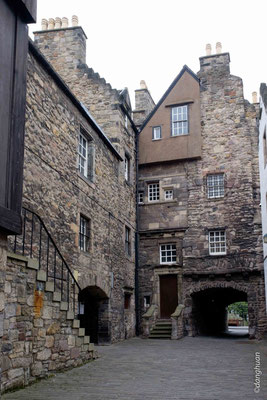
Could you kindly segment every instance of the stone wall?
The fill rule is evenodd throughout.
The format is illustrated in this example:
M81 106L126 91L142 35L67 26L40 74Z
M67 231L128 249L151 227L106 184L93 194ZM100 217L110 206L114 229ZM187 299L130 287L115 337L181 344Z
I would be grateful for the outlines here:
M110 150L90 124L90 119L84 117L75 107L66 93L61 90L46 69L31 53L29 56L25 148L23 204L40 215L63 255L73 271L77 271L78 281L82 289L93 286L100 287L109 299L110 305L110 341L116 341L134 335L134 302L131 303L131 317L125 325L124 316L124 287L134 288L134 267L135 198L134 171L132 168L132 182L125 182L123 162ZM95 149L95 161L94 182L83 178L77 168L77 151L80 126L91 136ZM81 213L91 221L90 236L90 248L88 252L84 252L79 249L79 223ZM126 255L124 242L125 224L131 229L131 243L132 251L130 256Z
M229 53L200 58L200 71L198 75L200 81L201 131L202 145L200 158L196 160L177 161L170 164L159 163L151 165L142 165L139 169L139 180L140 190L144 190L144 203L139 206L141 236L140 241L139 267L140 295L139 299L141 306L146 293L150 293L154 303L159 306L158 288L155 284L158 274L164 266L160 265L159 248L162 241L176 243L178 257L177 263L164 267L173 271L182 266L182 283L178 296L182 304L186 306L184 313L184 334L191 334L194 329L192 301L192 295L210 288L216 292L220 288L234 288L236 298L247 299L249 306L250 336L260 338L266 329L265 298L263 287L263 265L262 240L259 199L259 179L257 145L257 121L259 108L257 104L250 104L244 99L242 79L230 74ZM147 201L147 184L159 180L161 193L166 182L173 183L175 188L174 203L170 204L161 197L159 202L151 203ZM227 251L225 255L209 255L209 230L225 229ZM213 199L207 196L207 174L224 173L224 196ZM224 307L230 304L225 301Z
M89 337L84 336L78 326L74 328L73 319L68 319L68 311L61 311L61 302L53 300L53 292L39 290L37 279L37 271L31 268L26 258L8 253L7 271L4 290L6 297L6 301L4 313L4 320L1 334L2 338L1 352L2 360L1 391L26 385L38 378L48 376L57 370L62 370L80 365L84 362L95 357L93 345L89 343Z

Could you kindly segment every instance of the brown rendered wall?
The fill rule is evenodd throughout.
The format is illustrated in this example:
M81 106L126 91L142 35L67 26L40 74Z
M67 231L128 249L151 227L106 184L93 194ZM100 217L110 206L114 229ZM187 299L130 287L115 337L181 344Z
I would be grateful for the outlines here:
M179 160L200 157L201 155L201 142L200 119L200 94L199 83L186 69L175 86L166 97L155 113L148 122L140 134L139 139L139 159L140 165L145 164L159 162ZM171 105L183 104L188 102L189 110L189 135L171 137ZM162 139L154 141L152 141L152 127L161 126Z

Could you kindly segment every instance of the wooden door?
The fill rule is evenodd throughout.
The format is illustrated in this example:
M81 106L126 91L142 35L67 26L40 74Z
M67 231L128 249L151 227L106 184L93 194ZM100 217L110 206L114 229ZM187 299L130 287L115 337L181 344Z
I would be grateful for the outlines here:
M177 287L177 275L173 274L168 274L170 275L161 275L160 278L160 317L163 319L169 319L171 315L175 310L178 304Z

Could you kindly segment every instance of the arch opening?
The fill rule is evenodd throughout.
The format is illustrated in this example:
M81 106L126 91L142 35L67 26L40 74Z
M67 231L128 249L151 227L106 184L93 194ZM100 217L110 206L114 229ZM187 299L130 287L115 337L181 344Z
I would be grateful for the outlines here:
M221 335L228 332L228 305L238 302L247 302L247 295L246 293L233 288L209 288L192 294L192 319L193 331L195 335Z
M107 344L111 342L110 326L109 311L109 299L105 292L100 288L96 286L88 286L80 292L79 297L79 313L80 327L85 328L85 334L90 337L90 342L97 344Z

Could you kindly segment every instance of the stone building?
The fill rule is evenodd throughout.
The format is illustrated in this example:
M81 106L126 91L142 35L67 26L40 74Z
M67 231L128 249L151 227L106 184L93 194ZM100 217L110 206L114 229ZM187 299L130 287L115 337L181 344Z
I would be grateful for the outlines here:
M217 43L217 53L212 56L208 45L208 55L200 58L200 70L196 76L186 65L181 71L141 126L139 137L139 164L138 179L139 229L140 236L138 277L140 314L144 334L156 337L161 335L174 338L205 333L209 334L224 330L226 326L226 306L237 301L247 301L249 310L249 337L261 337L266 327L265 304L262 257L257 140L257 127L258 105L251 104L244 99L242 80L230 74L230 53L221 53L221 45Z
M4 287L6 302L3 317L1 390L27 384L37 378L46 376L53 371L78 365L96 356L94 343L106 344L135 336L135 263L136 197L135 164L136 129L131 119L131 107L127 89L117 91L93 72L84 82L77 77L77 88L66 83L34 43L30 41L28 58L23 193L22 234L10 238ZM74 18L73 27L59 26L42 34L62 39L62 47L66 52L66 59L72 58L73 63L77 63L77 71L73 66L63 78L70 77L72 68L74 75L81 72L79 61L65 42L65 34L68 42L78 47L75 35L84 35L82 28L78 27ZM48 39L44 48L50 47ZM83 65L84 70L89 71L88 67Z
M266 168L267 158L267 146L266 142L267 120L267 88L265 83L262 83L260 87L260 109L259 132L259 165L260 177L261 199L261 209L262 223L263 245L264 266L265 286L266 308L267 310L267 172Z

